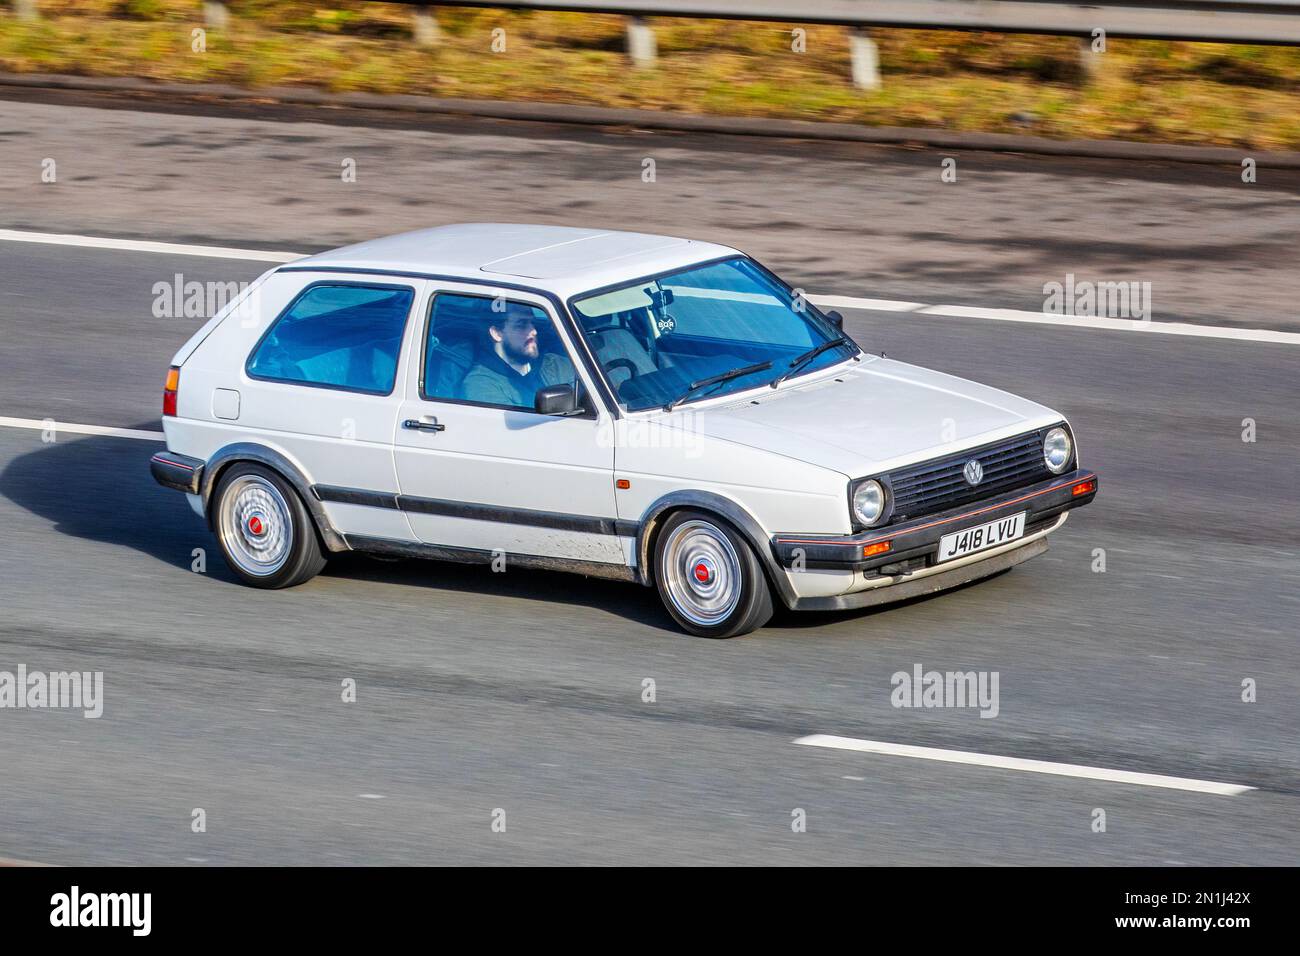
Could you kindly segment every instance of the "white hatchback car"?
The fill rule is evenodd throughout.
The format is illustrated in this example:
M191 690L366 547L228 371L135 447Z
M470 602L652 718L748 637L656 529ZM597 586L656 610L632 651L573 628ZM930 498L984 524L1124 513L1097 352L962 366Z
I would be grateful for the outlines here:
M756 261L727 246L653 235L528 225L472 224L429 229L346 247L274 268L195 334L173 359L163 399L167 451L153 456L152 473L161 484L187 492L192 508L208 521L232 570L251 586L277 588L300 584L320 572L329 553L351 551L563 570L654 585L675 622L692 634L727 638L763 626L778 600L793 609L849 609L912 597L995 574L1046 550L1045 536L1097 493L1097 474L1080 468L1072 431L1059 413L1004 392L864 352L843 333L838 314L821 312Z

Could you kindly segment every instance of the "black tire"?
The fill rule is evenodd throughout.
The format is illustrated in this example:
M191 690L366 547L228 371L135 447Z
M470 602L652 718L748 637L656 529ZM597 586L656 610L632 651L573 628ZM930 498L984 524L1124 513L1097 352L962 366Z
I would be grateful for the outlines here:
M302 584L318 574L326 563L313 520L293 487L275 471L255 463L236 463L223 472L213 493L210 505L213 529L225 561L239 579L249 586L266 589L280 589Z
M654 579L663 605L680 628L695 636L720 639L746 634L763 626L773 615L772 595L764 572L748 541L728 522L704 511L682 510L670 515L655 538Z

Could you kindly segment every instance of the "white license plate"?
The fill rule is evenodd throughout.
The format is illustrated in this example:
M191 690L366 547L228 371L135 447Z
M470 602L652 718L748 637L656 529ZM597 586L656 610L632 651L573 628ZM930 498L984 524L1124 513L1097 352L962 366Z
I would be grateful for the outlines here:
M1006 543L1019 538L1023 535L1026 513L1022 512L1015 515L945 535L940 540L937 561L941 562Z

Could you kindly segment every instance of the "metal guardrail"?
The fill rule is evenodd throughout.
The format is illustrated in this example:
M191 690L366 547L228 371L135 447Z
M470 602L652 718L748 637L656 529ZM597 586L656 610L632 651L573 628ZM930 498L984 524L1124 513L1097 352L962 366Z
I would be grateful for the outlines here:
M839 25L853 28L849 38L854 84L869 89L880 87L878 54L867 28L886 27L1047 34L1082 37L1081 63L1086 75L1097 74L1106 38L1115 37L1234 43L1300 45L1300 0L1090 0L1087 4L1070 0L452 0L446 4L424 0L386 0L417 6L415 33L420 42L435 42L437 33L434 10L440 6L569 11L625 15L627 19L627 49L634 63L646 65L655 59L655 39L645 17L710 18Z
M380 0L415 7L413 31L417 43L432 44L438 41L437 8L445 6L527 10L554 10L621 15L627 18L628 53L637 65L652 63L656 54L654 33L645 17L736 19L804 24L829 24L849 27L854 83L863 88L880 86L877 51L867 31L875 27L1049 34L1081 37L1084 70L1092 74L1099 69L1097 40L1112 37L1300 46L1300 0L1035 0L448 0ZM201 0L209 28L226 30L231 22L224 0ZM9 0L19 17L37 17L38 0Z
M636 16L736 19L865 27L874 26L1091 36L1094 30L1103 29L1108 36L1238 43L1300 45L1300 0L1092 0L1086 4L1067 0L461 0L444 4L422 0L386 0L431 8L439 6L575 11Z

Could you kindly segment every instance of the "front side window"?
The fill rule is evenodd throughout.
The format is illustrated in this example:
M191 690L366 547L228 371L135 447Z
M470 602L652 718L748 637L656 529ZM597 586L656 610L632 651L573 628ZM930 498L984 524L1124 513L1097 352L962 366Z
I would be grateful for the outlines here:
M514 409L533 411L537 391L547 386L576 383L576 373L549 315L540 306L498 297L440 292L434 296L430 313L420 394L427 400L447 400Z
M344 389L387 396L393 391L403 331L415 295L411 287L346 284L322 284L309 287L277 318L250 357L246 369L252 378Z
M858 351L848 340L806 359L811 351L840 337L840 331L750 259L740 257L695 267L575 299L570 303L592 350L623 406L635 411L734 392L771 381L787 373L800 374L837 363ZM742 374L693 389L692 385L750 368Z

